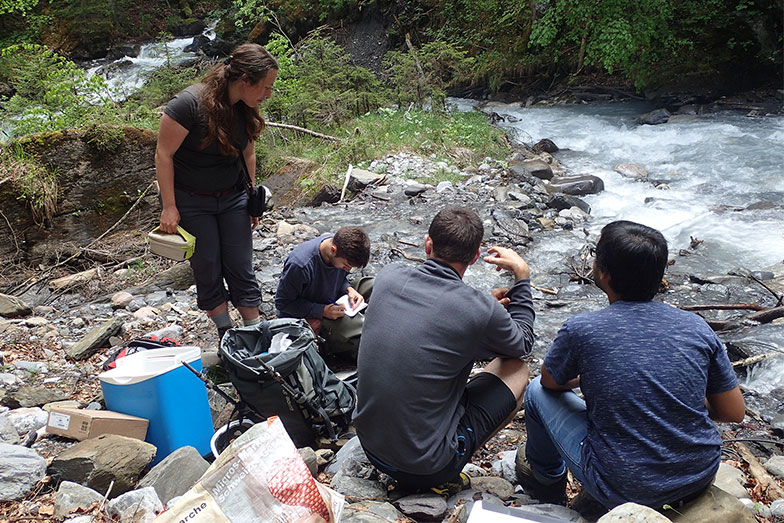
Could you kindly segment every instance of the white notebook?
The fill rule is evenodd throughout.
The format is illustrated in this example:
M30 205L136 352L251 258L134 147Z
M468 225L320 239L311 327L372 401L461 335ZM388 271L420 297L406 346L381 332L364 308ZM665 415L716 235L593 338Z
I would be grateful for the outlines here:
M367 303L363 301L362 303L355 308L352 308L350 305L349 298L347 294L345 294L338 299L335 303L338 305L343 305L345 309L345 316L352 317L367 307Z

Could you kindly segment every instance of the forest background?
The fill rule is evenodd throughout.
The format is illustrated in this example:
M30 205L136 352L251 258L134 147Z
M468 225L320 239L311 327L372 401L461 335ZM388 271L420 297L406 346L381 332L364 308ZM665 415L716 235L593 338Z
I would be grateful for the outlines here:
M273 96L263 109L268 120L306 127L339 138L333 142L302 134L266 133L257 145L261 177L277 172L286 158L299 157L315 164L301 183L310 191L337 177L347 163L358 163L402 149L433 155L465 150L492 157L505 155L503 139L481 114L448 112L445 100L448 95L515 100L552 98L576 86L598 86L640 98L699 103L743 92L760 97L780 97L784 74L784 4L779 0L407 0L401 2L335 0L0 0L0 113L3 119L0 178L17 180L21 194L44 222L58 173L49 172L16 142L36 133L82 128L96 150L111 150L122 138L121 125L156 130L161 108L176 92L198 79L213 62L208 59L177 66L169 64L151 74L142 89L127 99L116 96L100 75L87 76L79 63L107 56L126 44L191 33L202 21L213 22L224 53L245 40L265 45L282 65Z

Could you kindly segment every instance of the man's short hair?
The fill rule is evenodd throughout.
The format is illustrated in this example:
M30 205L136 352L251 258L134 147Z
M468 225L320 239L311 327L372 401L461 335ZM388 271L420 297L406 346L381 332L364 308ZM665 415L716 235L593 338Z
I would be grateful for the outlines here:
M633 301L647 301L652 299L658 291L667 265L668 251L666 240L658 230L644 225L628 221L614 221L604 227L596 247L596 265L610 276L610 287L620 295L622 300Z
M352 267L365 267L369 261L370 247L370 243L368 235L362 228L354 226L346 226L337 230L332 239L337 249L335 256L345 258Z
M447 207L438 212L430 224L428 233L433 243L433 256L449 262L469 263L474 259L482 240L484 231L481 219L470 207Z

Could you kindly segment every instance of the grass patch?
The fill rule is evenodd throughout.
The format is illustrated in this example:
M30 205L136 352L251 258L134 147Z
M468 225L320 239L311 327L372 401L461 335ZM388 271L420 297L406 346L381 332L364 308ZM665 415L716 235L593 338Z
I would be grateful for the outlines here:
M17 187L17 198L26 202L36 223L41 225L55 214L56 210L58 186L56 173L43 166L33 157L26 154L19 143L11 143L0 149L0 180L8 180Z
M306 190L314 192L324 184L340 184L349 163L359 167L367 167L372 160L403 151L410 152L459 167L470 165L478 158L504 159L508 152L503 136L503 131L490 125L485 115L478 112L460 112L438 113L421 110L398 110L382 108L374 112L364 115L336 128L318 130L342 139L339 143L331 142L308 136L297 135L290 131L268 128L257 143L257 154L262 178L274 174L284 163L286 157L297 157L312 161L320 166L300 182ZM459 177L446 168L432 173L410 173L410 177L426 183L437 183L444 180L457 181Z

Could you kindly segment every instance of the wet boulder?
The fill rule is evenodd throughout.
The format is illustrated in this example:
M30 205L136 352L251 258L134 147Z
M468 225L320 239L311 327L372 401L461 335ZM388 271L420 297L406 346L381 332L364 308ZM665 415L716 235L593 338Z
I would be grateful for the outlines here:
M542 139L533 146L533 151L537 153L545 152L548 153L553 153L558 151L559 149L555 143L551 140L547 138Z
M187 45L183 50L185 52L194 52L201 51L209 44L210 40L207 36L200 34L195 36L194 37L192 43Z
M563 193L568 195L579 196L590 194L596 194L604 190L604 184L600 177L592 175L584 175L580 176L563 176L553 177L546 186L547 190L552 193L558 192Z
M591 208L584 200L567 194L555 193L550 198L547 203L547 207L554 209L558 211L569 209L573 207L577 207L586 213L590 214Z
M124 57L137 57L140 52L140 45L136 44L123 44L111 47L107 53L106 59L112 61L118 60Z
M551 166L543 160L533 159L534 160L516 161L510 161L509 168L512 173L524 179L527 176L532 176L541 180L549 180L553 178L553 172Z
M656 125L663 124L668 122L671 114L666 108L660 108L642 115L635 120L637 124L644 125Z
M615 167L614 170L616 172L627 178L631 178L639 180L644 180L648 178L648 173L646 169L642 166L638 164L628 163L623 163L625 164L620 164Z

